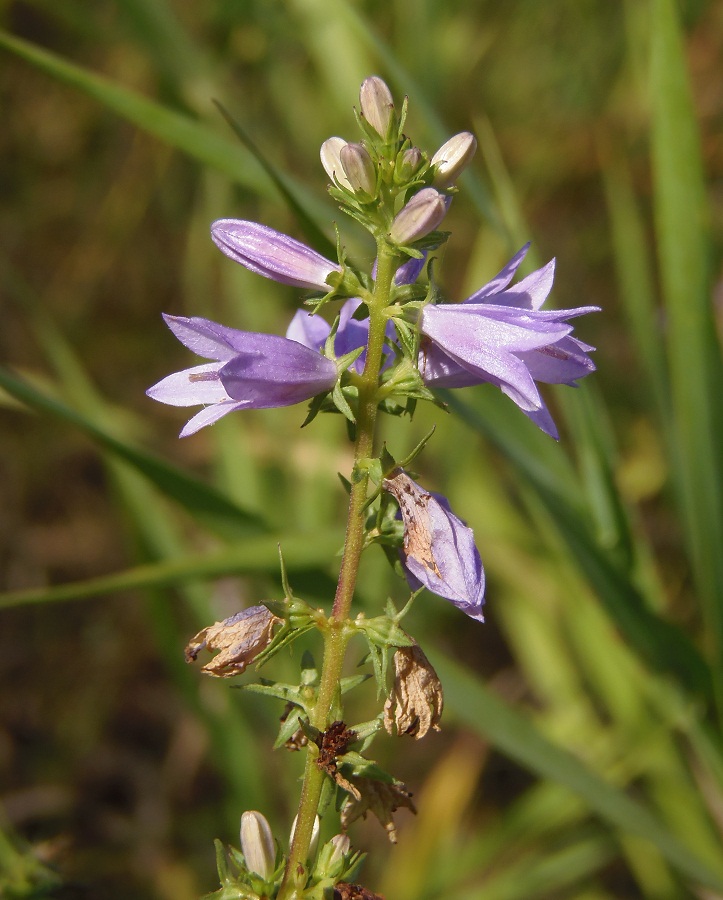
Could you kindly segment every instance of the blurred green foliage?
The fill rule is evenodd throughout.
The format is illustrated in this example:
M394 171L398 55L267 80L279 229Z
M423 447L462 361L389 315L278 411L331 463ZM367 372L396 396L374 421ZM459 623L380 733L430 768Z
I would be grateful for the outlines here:
M353 843L370 851L363 879L391 900L642 897L656 899L723 896L723 543L721 377L720 207L723 10L713 2L561 0L509 4L306 0L100 0L6 0L0 5L1 187L2 399L2 695L0 883L8 896L193 898L213 887L213 836L234 843L241 811L260 807L282 835L296 802L299 759L268 753L280 712L185 667L181 649L196 629L279 590L275 543L281 539L294 590L316 604L330 600L345 499L333 472L348 473L350 455L338 417L321 418L302 432L300 409L240 413L185 442L175 440L184 413L148 402L144 388L189 360L161 323L160 312L207 316L244 329L282 332L299 302L298 292L262 280L224 260L208 239L208 223L223 216L255 219L319 244L318 227L332 240L335 210L326 197L317 148L329 134L350 134L359 83L375 71L411 100L408 132L430 151L456 130L473 128L481 149L447 220L454 233L435 270L449 296L460 299L487 280L524 241L532 238L536 263L557 256L556 304L597 303L604 313L580 326L582 338L598 346L598 372L581 389L550 394L564 437L556 446L490 387L450 396L450 416L422 408L412 424L385 423L385 438L399 458L437 421L423 474L474 527L488 575L488 624L478 627L430 595L418 599L409 625L437 666L448 694L444 733L421 744L380 741L379 752L416 792L418 818L400 816L401 843L390 852L372 823L354 828ZM387 594L404 597L379 555L365 558L358 602L374 610ZM221 102L264 156L263 166L225 124L212 102ZM354 259L368 265L372 251L346 221L337 222ZM293 679L292 660L281 658L273 673Z

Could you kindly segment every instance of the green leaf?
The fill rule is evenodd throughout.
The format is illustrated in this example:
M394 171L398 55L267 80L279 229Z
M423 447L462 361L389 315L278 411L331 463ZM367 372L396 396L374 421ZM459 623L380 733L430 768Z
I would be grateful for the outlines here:
M534 725L486 687L473 675L458 664L438 654L430 654L432 662L444 685L446 706L469 728L489 741L498 749L541 778L550 780L567 788L584 801L592 811L614 827L650 841L675 868L689 879L718 891L723 890L723 864L714 872L675 837L651 812L617 788L605 781L571 753L548 740Z

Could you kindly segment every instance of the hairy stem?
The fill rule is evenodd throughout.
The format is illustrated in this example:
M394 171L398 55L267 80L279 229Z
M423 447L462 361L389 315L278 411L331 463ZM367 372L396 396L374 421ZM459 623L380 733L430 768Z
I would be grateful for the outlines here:
M359 385L354 461L344 549L332 613L325 633L324 656L317 700L311 715L311 724L323 733L328 727L338 694L342 670L349 636L345 627L350 612L364 539L364 505L367 499L368 481L359 464L371 457L374 447L378 400L377 396L387 318L383 312L389 304L393 279L399 259L381 239L378 243L377 277L369 309L369 334L365 366ZM292 900L296 895L297 874L305 872L314 821L318 808L325 775L316 764L318 749L311 741L307 749L307 758L296 826L283 883L278 896L279 900ZM302 886L306 880L304 873L298 883Z

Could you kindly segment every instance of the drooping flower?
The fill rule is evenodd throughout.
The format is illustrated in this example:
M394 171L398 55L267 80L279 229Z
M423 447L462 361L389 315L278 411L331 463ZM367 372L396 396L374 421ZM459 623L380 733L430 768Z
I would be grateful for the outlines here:
M390 735L412 735L418 740L424 737L431 730L438 731L444 703L442 685L436 672L419 645L415 643L411 646L397 648L393 658L395 673L392 689L384 707L384 728Z
M544 310L540 309L553 285L555 260L535 271L512 287L508 287L528 249L529 244L520 250L495 278L460 304L425 305L419 321L423 338L418 367L424 381L430 387L463 387L488 382L496 385L520 407L524 413L544 431L557 439L557 430L535 382L575 385L576 380L594 371L595 367L588 355L594 348L571 336L573 327L567 320L600 309L594 305L564 310Z
M222 219L213 223L211 227L212 239L224 254L253 272L281 283L306 289L327 291L330 287L326 280L332 272L341 272L343 267L330 261L303 243L262 224L244 220Z
M148 396L160 402L176 406L189 406L206 404L205 408L191 418L181 431L180 437L186 437L235 410L289 406L300 402L332 389L337 379L337 368L334 362L302 343L275 335L239 331L199 317L164 316L166 323L179 340L198 355L214 361L177 372L163 379L147 391Z
M473 619L484 621L483 612L485 581L483 568L472 530L453 513L446 498L426 491L398 467L383 482L383 488L394 496L398 504L404 526L404 541L401 556L402 565L413 590L423 586L439 596L447 599Z
M357 319L353 317L362 304L360 298L350 298L342 306L339 312L339 323L334 342L335 352L338 358L368 344L369 318ZM311 349L321 351L331 330L328 323L318 315L313 315L303 310L298 310L291 321L285 337L303 344ZM363 373L366 357L365 350L350 367L359 374ZM386 331L388 339L393 340L395 335L393 324L389 321ZM385 354L385 360L382 365L382 372L391 362L390 354Z

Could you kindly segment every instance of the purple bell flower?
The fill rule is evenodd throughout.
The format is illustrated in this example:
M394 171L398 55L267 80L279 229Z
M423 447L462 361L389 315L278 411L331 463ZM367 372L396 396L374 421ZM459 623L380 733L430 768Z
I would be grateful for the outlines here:
M402 565L411 588L415 590L423 586L439 596L449 600L459 609L476 621L484 621L482 610L484 602L485 578L480 556L475 544L472 530L451 511L448 501L441 495L428 492L410 478L402 469L398 467L383 482L383 487L397 500L404 525L404 544L400 554Z
M274 335L239 331L199 317L190 318L164 315L165 322L179 340L198 355L215 361L173 373L146 391L149 397L164 403L177 406L208 405L188 421L179 436L184 438L235 410L289 406L295 404L332 389L338 377L336 364L317 351L296 341Z
M528 249L527 243L496 277L461 304L428 305L423 309L420 326L423 337L419 360L420 373L428 387L464 387L488 382L496 385L519 406L526 415L545 432L557 439L557 430L535 382L575 385L576 380L594 371L595 367L588 355L594 348L570 336L574 327L566 320L600 309L594 305L564 310L544 310L540 308L550 292L554 277L554 259L512 287L508 287Z
M329 286L327 279L332 272L341 272L343 267L330 261L306 245L269 227L250 221L230 219L221 219L211 225L212 239L223 253L251 271L281 283L306 289L328 292Z

